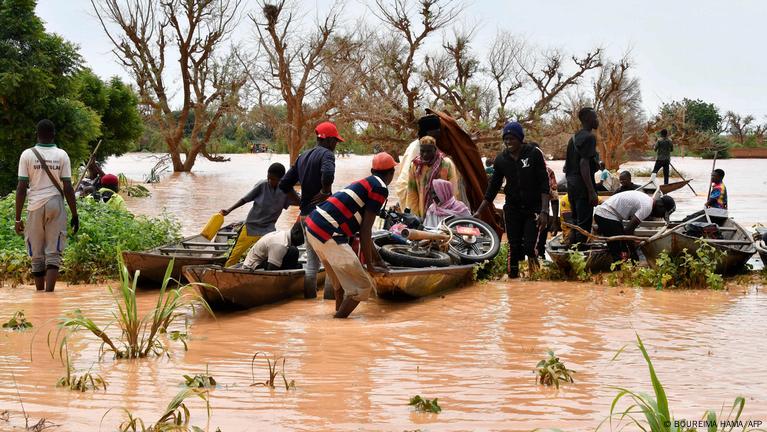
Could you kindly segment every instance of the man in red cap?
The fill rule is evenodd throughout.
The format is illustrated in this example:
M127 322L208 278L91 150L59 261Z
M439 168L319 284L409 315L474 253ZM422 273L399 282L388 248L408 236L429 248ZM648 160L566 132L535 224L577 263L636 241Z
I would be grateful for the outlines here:
M331 187L334 180L335 166L335 157L334 153L337 143L344 141L339 134L335 124L331 122L321 122L315 129L317 140L317 146L302 153L281 180L278 187L294 200L300 200L300 213L302 221L320 203L324 202L331 194ZM307 242L307 261L305 271L304 294L306 299L316 297L317 274L320 266L319 259ZM329 288L329 283L326 279L324 298L332 300L333 290ZM300 199L293 188L299 181L301 185L301 194Z
M336 304L335 318L346 318L355 309L359 302L367 299L374 286L373 280L367 272L386 272L386 266L373 246L371 235L373 222L386 201L389 192L387 186L393 181L396 162L388 153L382 152L375 155L372 162L371 175L355 182L335 194L319 205L306 217L307 239L307 251L310 246L320 258L334 287ZM367 273L348 242L355 234L360 236L360 247L366 262Z
M100 181L102 187L90 196L97 201L105 203L110 207L117 210L128 211L127 207L123 198L119 193L119 181L118 177L112 174L105 174Z

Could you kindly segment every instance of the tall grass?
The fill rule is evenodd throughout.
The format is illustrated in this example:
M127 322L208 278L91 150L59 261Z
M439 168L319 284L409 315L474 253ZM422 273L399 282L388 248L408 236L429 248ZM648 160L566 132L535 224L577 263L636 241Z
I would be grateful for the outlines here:
M63 332L89 331L102 341L101 354L111 351L116 358L139 358L167 353L167 347L160 337L176 319L183 315L179 312L189 306L193 309L198 305L214 317L214 315L209 305L196 291L194 285L186 285L176 289L168 289L174 262L171 260L166 271L160 291L154 308L144 316L140 315L136 295L136 288L139 272L132 278L118 253L120 276L120 286L116 289L108 287L117 307L117 311L113 313L114 321L102 328L78 309L60 320L58 333L56 337L57 343L65 343L66 338L61 336ZM119 337L112 335L106 331L114 322L120 331Z
M168 405L163 413L158 420L148 425L141 417L134 416L132 412L126 409L122 409L127 418L119 426L117 430L121 432L162 432L166 431L183 432L202 432L204 429L191 425L191 416L190 411L185 402L190 397L196 396L204 400L206 405L208 419L210 419L210 411L209 391L206 389L186 389L179 392ZM102 418L102 423L107 414L112 410L106 412Z
M656 372L650 357L641 339L637 333L637 345L641 352L648 368L653 389L653 394L638 392L616 386L618 393L612 401L609 416L598 425L597 432L607 423L611 430L626 430L630 425L644 432L690 432L695 430L687 427L687 422L683 419L675 419L672 414L666 392ZM706 421L707 432L730 432L734 430L736 425L743 426L742 432L762 430L749 428L748 422L739 420L745 405L745 399L737 396L727 417L722 419L723 410L717 419L717 413L711 410L705 412L702 419ZM620 411L616 407L624 400L628 400L628 407ZM613 361L624 350L622 349L614 356Z

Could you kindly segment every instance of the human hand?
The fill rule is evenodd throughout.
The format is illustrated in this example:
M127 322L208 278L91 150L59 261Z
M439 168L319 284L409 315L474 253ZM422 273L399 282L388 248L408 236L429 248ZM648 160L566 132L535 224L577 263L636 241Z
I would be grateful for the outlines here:
M537 228L540 232L548 228L548 213L544 211L543 211L538 215L537 224Z
M20 220L15 222L15 232L20 235L21 235L24 233L24 229L25 229L23 220Z
M73 234L77 234L77 233L79 230L79 217L76 215L74 215L71 220L71 224L70 222L73 232Z
M332 195L328 191L328 193L323 192L319 192L314 196L310 202L311 205L317 205L323 202Z
M388 273L390 269L389 268L388 264L381 260L367 265L367 267L368 272L373 274L378 273Z
M597 193L594 191L592 191L590 197L590 204L595 207L598 205L599 205L599 201Z
M230 212L230 211L225 209L221 209L220 212L223 216L227 216Z

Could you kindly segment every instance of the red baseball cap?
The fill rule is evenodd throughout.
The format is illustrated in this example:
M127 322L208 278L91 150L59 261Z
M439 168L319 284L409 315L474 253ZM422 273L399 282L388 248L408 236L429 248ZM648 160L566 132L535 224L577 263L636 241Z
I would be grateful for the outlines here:
M318 138L326 138L333 137L337 139L342 142L345 141L339 134L336 125L331 122L327 121L321 123L316 126L315 131Z
M393 168L398 165L395 161L393 157L389 154L385 152L379 152L373 157L372 164L372 169L378 171L385 171Z
M112 174L107 174L102 177L100 181L102 185L116 186L120 183L118 177Z

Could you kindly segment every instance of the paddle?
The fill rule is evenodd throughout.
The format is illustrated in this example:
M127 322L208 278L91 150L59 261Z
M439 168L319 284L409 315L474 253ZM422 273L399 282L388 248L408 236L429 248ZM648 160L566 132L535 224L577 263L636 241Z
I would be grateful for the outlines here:
M669 164L671 167L679 176L683 181L687 182L688 187L692 190L692 191L697 197L697 194L693 188L692 187L689 181L685 179L679 171L680 170L677 170L673 164L669 161Z
M83 174L78 181L74 189L76 191L77 191L81 184L86 174L89 167L95 160L96 153L98 150L102 141L103 140L99 140L87 163L83 172Z

